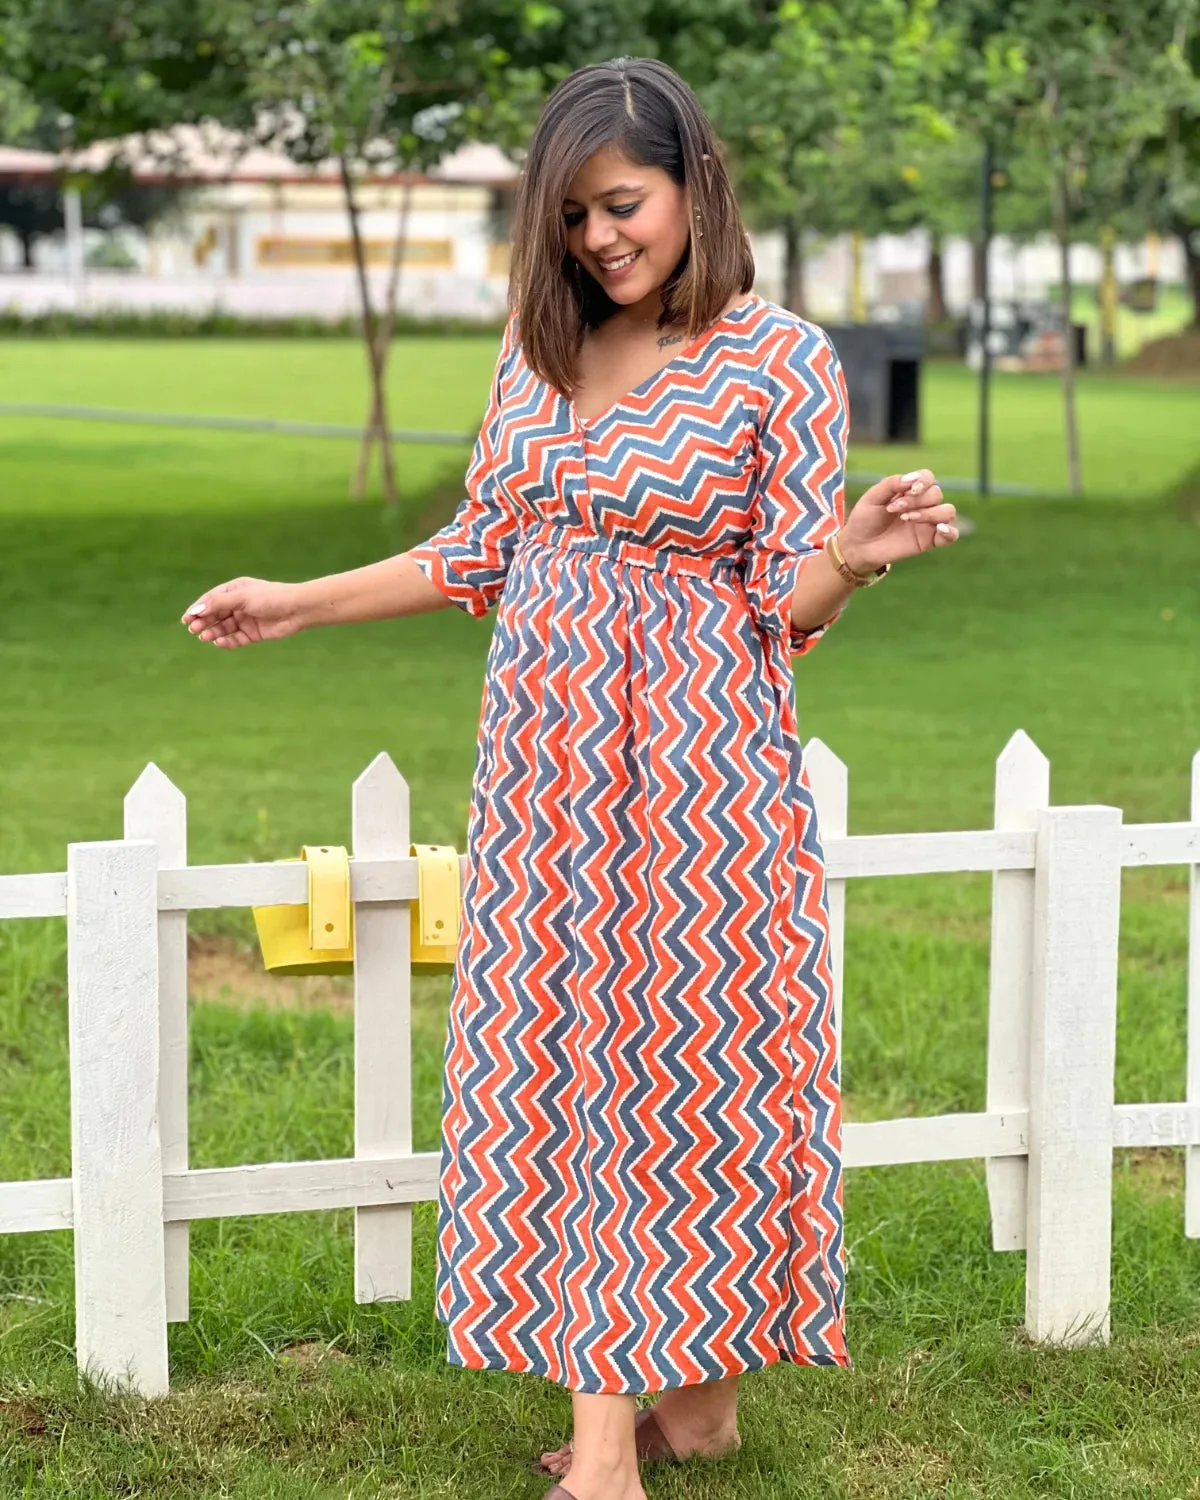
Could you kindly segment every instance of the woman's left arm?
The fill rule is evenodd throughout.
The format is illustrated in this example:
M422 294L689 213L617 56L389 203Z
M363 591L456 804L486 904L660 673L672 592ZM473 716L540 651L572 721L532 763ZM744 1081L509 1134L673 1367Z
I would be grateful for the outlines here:
M930 470L923 469L883 478L862 495L837 535L846 567L866 578L884 565L935 547L950 545L958 539L955 506L946 501ZM858 586L846 580L837 568L830 549L826 546L805 562L798 574L790 611L794 630L812 630L838 613Z
M792 658L806 653L821 639L858 586L838 571L830 544L835 534L846 567L865 578L886 563L957 539L954 507L946 502L928 469L882 480L863 495L846 519L843 512L849 408L844 376L834 347L824 331L803 319L786 326L764 354L759 371L760 409L756 420L758 474L745 581L750 608L762 629L779 639Z

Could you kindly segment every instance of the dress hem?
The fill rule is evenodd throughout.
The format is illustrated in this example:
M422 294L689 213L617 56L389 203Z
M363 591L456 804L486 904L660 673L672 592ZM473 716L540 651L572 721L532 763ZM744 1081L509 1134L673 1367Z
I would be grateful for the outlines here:
M777 1346L768 1357L755 1361L747 1361L702 1381L675 1380L660 1384L626 1384L617 1386L589 1383L579 1386L570 1386L549 1373L549 1365L543 1360L529 1360L521 1362L500 1359L490 1360L479 1357L464 1358L448 1339L446 1349L446 1362L454 1367L479 1371L491 1370L531 1375L550 1380L566 1389L582 1394L639 1395L657 1393L691 1384L702 1384L732 1376L751 1373L783 1362L801 1367L853 1369L854 1365L850 1355L800 1356Z

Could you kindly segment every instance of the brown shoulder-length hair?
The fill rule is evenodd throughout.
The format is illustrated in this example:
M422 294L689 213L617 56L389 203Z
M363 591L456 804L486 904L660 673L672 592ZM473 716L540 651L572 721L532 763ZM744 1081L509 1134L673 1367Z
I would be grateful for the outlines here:
M570 398L576 385L575 364L585 331L601 324L620 307L567 251L563 205L572 177L597 150L612 145L638 165L660 168L688 193L691 236L682 256L662 288L663 312L658 325L683 324L692 339L717 320L735 292L749 293L756 273L750 245L714 131L693 92L678 74L658 60L623 57L577 69L557 85L542 108L523 166L515 205L508 307L519 310L520 336L526 361L538 376Z

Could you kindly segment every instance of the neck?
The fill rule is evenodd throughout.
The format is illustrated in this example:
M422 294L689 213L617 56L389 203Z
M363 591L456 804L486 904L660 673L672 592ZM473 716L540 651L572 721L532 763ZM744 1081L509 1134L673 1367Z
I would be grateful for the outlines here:
M656 287L638 302L625 306L617 316L635 326L654 326L662 315L663 305L660 288Z

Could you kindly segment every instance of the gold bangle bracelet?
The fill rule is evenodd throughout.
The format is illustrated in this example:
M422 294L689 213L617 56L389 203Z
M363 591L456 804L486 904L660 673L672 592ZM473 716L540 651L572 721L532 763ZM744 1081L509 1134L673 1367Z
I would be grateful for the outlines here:
M845 559L840 543L840 532L833 532L827 544L837 570L844 579L855 587L868 587L876 583L890 572L891 563L887 563L867 574L860 574L851 569Z

